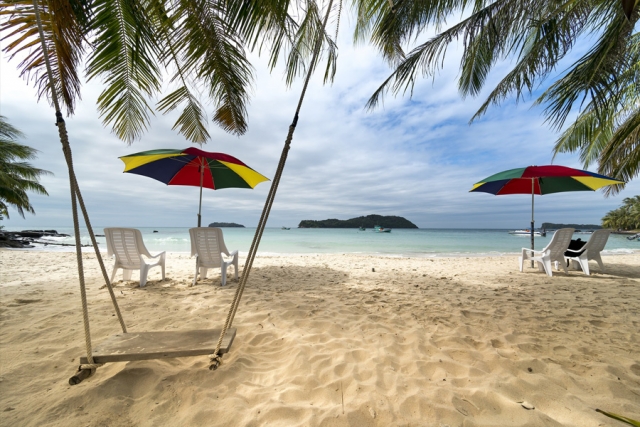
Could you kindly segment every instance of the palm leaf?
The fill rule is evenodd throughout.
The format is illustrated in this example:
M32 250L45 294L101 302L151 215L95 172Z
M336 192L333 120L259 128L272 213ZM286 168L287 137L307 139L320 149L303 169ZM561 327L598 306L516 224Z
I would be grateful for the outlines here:
M603 411L599 409L595 409L597 410L595 411L603 414L609 417L630 425L636 427L640 427L640 422L626 417L609 412Z
M80 97L80 81L77 69L83 54L84 29L83 25L86 20L86 6L77 1L61 0L48 0L39 4L46 46L49 55L55 88L60 97L60 101L66 109L67 114L73 114L76 100ZM0 25L0 33L4 34L1 40L8 40L8 44L4 47L4 51L11 54L10 60L18 56L22 59L18 66L21 76L33 81L40 99L43 95L49 96L49 80L46 72L43 53L32 1L24 0L7 0L0 3L0 16L8 17Z
M201 82L216 106L213 120L226 131L241 135L247 130L246 111L248 100L248 89L252 76L252 68L245 55L241 39L226 22L226 2L214 3L203 0L181 0L174 11L176 20L180 22L180 29L175 35L175 44L181 46L181 67L185 73L193 71L197 79Z
M562 127L574 104L580 99L584 102L592 98L595 110L601 110L611 103L611 97L616 98L620 92L620 87L618 78L619 70L624 70L630 65L626 53L633 26L618 8L610 8L604 7L594 12L593 15L608 18L602 18L596 21L604 28L598 42L591 50L572 66L565 76L555 83L539 97L535 104L546 103L545 114L552 126L558 129Z
M164 112L165 114L175 109L181 104L185 104L183 111L174 125L172 129L177 129L187 139L192 142L202 144L207 142L210 136L206 128L207 118L199 101L190 92L187 86L183 85L162 99L158 104L158 109Z
M129 144L140 137L149 124L149 115L153 113L147 101L148 97L158 92L160 88L160 73L157 63L158 48L152 21L142 3L125 0L95 0L94 5L95 15L92 23L95 33L94 50L91 54L87 68L89 80L99 76L107 86L98 98L98 109L105 125L110 125L117 136Z

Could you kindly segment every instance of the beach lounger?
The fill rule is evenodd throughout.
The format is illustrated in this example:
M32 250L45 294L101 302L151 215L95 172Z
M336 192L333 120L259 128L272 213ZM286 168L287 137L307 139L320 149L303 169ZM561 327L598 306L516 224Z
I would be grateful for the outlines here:
M525 260L529 260L536 261L540 271L545 271L548 276L552 276L552 263L556 262L556 266L561 265L566 273L568 273L564 257L564 252L568 249L574 230L573 228L564 228L556 231L548 245L543 249L539 251L526 248L522 248L522 253L519 259L520 270L522 273Z
M131 280L131 274L133 270L140 270L140 287L146 286L148 271L153 267L160 266L162 271L162 279L165 280L165 263L166 253L164 252L155 255L151 255L145 246L140 231L132 228L105 228L104 230L107 243L108 256L115 256L115 261L111 279L112 283L119 268L123 269L123 280ZM146 256L150 260L145 260L142 255Z
M208 268L220 268L222 286L226 285L226 271L228 266L233 265L235 268L235 279L238 279L238 251L229 252L224 242L222 229L213 227L198 227L189 229L191 241L191 256L196 256L196 270L193 285L195 285L198 277L198 271L200 274L200 279L206 279ZM225 261L222 254L233 258L229 261Z
M578 250L572 250L568 249L565 253L565 260L571 261L573 268L581 268L586 275L590 275L588 261L591 260L595 260L602 271L604 267L600 254L606 244L611 231L609 230L602 229L594 231L590 238L584 246Z

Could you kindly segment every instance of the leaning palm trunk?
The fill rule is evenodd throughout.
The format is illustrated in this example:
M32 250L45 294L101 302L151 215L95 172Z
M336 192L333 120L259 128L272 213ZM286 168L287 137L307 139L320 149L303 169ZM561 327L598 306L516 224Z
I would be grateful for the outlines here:
M46 67L49 81L48 85L52 102L55 108L56 122L64 156L68 166L75 239L79 282L81 295L87 357L89 364L85 366L81 366L79 371L85 373L86 376L91 375L99 365L93 363L91 340L85 288L84 272L81 249L80 234L77 205L80 205L90 237L117 315L123 330L126 334L126 328L121 314L110 282L92 229L87 211L83 201L73 167L72 155L65 123L61 113L55 83L52 72L41 19L39 9L38 0L33 0L35 14Z

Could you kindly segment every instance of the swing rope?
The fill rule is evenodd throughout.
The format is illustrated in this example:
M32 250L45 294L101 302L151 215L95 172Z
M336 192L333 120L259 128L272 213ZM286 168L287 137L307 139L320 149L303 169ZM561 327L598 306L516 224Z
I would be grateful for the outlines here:
M321 31L319 31L309 69L304 82L292 123L289 128L278 166L269 191L247 258L240 282L237 288L223 328L220 334L215 350L210 356L211 362L210 369L215 371L221 362L221 357L219 353L225 334L232 324L249 276L257 251L262 236L272 207L288 154L295 129L296 128L301 108L311 76L315 68L316 63L322 44L322 38L325 33L326 27L334 0L330 0L328 6Z
M61 113L53 77L40 14L38 0L33 0L34 11L40 36L45 64L48 76L52 99L56 113L56 125L58 129L63 152L68 168L70 187L72 211L76 248L76 254L81 297L86 348L88 364L80 365L79 370L94 370L103 364L97 364L93 361L85 282L81 246L77 204L79 204L104 278L120 324L124 333L126 333L126 327L123 319L99 249L79 187L74 170L71 151L65 122Z

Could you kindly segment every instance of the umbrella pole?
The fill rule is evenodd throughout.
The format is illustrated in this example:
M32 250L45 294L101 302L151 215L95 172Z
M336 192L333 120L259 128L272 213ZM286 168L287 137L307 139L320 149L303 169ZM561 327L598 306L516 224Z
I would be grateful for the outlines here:
M199 205L197 226L201 228L201 212L202 198L203 180L204 168L202 164L200 166L200 192Z
M534 248L534 180L533 177L531 181L532 183L532 209L531 226L530 230L531 234L531 249L533 252ZM532 269L534 266L534 262L532 259L531 264Z

